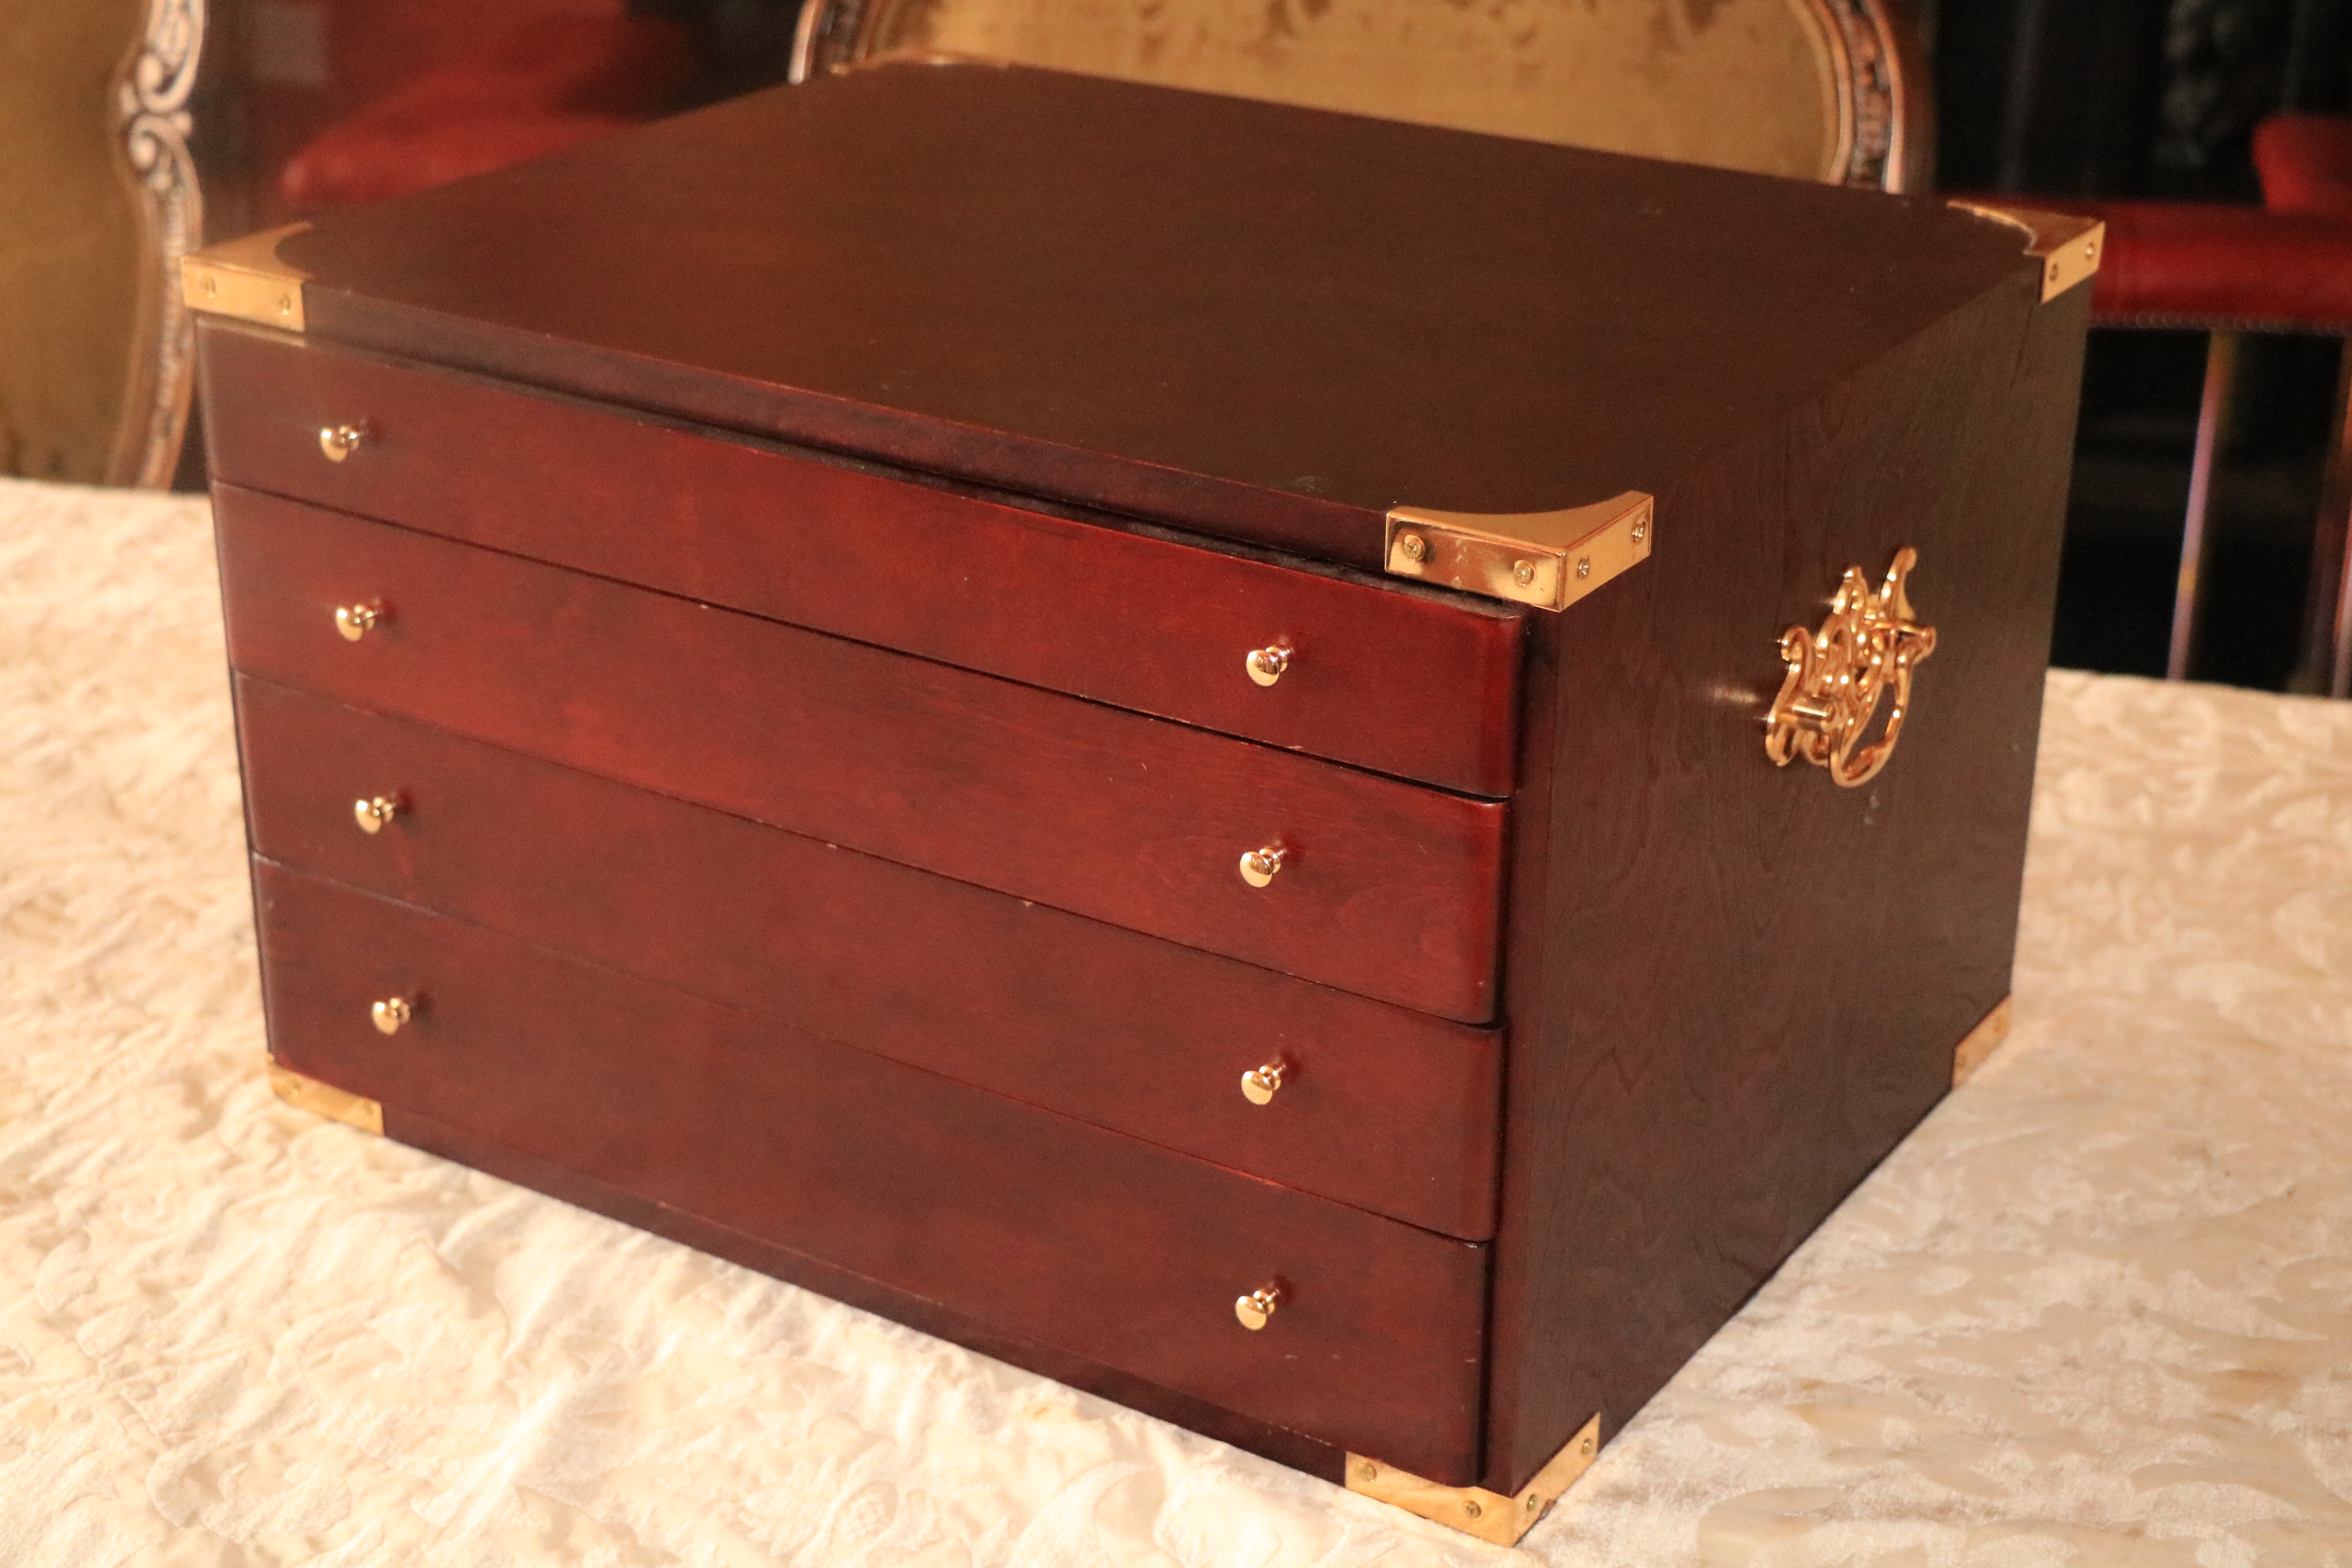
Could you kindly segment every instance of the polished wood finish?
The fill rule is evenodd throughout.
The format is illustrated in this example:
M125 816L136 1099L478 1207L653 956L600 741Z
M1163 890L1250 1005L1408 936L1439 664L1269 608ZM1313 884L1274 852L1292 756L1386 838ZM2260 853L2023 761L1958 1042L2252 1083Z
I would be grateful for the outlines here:
M252 842L259 854L759 1013L802 1031L872 1051L1316 1194L1472 1240L1492 1236L1501 1046L1496 1033L1359 998L404 722L241 676L236 689ZM1240 1074L1271 1060L1285 1064L1282 1089L1262 1108L1238 1092ZM352 801L379 795L400 802L394 820L372 836L354 825Z
M1463 1473L1463 1456L1475 1450L1487 1250L1254 1180L586 963L260 861L255 873L273 1052L289 1067L353 1092L410 1112L917 1296L950 1302L968 1317L1329 1443L1373 1443L1408 1466ZM1261 1333L1234 1321L1234 1297L1279 1279L1284 1302ZM411 997L415 1017L390 1037L370 1025L372 999Z
M1544 628L1531 652L1530 750L1523 769L1546 779L1547 798L1520 794L1507 1002L1512 1035L1485 1484L1510 1490L1598 1409L1613 1434L1949 1089L1954 1048L2008 992L2088 289L2041 306L2030 278L1990 290L1885 362L1660 494L1659 569L1629 576ZM1845 565L1878 575L1904 543L1921 552L1909 594L1938 637L1892 763L1866 786L1841 790L1812 767L1767 763L1756 719L1778 686L1780 630L1816 625Z
M2085 290L2050 301L2013 229L1934 205L1031 71L891 66L732 103L500 175L331 219L286 245L319 355L240 331L206 334L237 473L407 528L225 484L217 506L258 838L268 847L479 924L326 888L268 909L273 1039L325 1080L382 1096L390 1130L965 1335L982 1323L1035 1364L1329 1473L1330 1448L1509 1496L1598 1411L1612 1434L1948 1089L1954 1047L2007 991ZM1875 576L1910 545L1915 607L1939 632L1891 765L1858 790L1764 755L1782 631L1817 626L1846 567ZM1388 508L1547 511L1631 490L1656 497L1653 554L1563 612L1423 621L1427 591L1344 571L1380 567ZM1467 639L1289 730L1174 677L1297 592L1367 636ZM1344 1357L1258 1380L1170 1318L1211 1250L1293 1227L1317 1260L1315 1333ZM1259 1008L1317 1049L1275 1099L1331 1083L1332 1019L1360 1062L1363 1148L1244 1148L1188 1088ZM756 491L766 482L876 542L805 572ZM383 395L384 440L331 474L301 447L355 387ZM888 605L887 556L1018 529L1035 545L994 564L924 564ZM366 1030L365 987L439 986L395 1050ZM811 1132L750 1147L737 1115L774 1073ZM1078 558L1170 563L1164 626ZM1020 1092L1092 1035L1132 1082ZM1453 1142L1472 1133L1507 1029L1496 1174ZM1170 661L1164 676L1083 640L1097 605ZM1395 1085L1453 1049L1412 1157ZM1087 1302L1019 1293L1075 1242ZM335 815L387 788L415 806L371 839ZM1276 840L1297 852L1262 892L1235 875L1241 850ZM354 643L334 635L333 607L379 600L385 617ZM491 1023L462 1054L428 1048L452 1020ZM1105 677L1050 668L1069 637Z
M741 99L499 175L346 214L286 243L315 336L874 458L1377 570L1390 506L1504 512L1564 509L1664 484L1853 375L2008 274L2039 274L2003 226L1927 202L1033 69L894 65Z
M401 1107L384 1110L386 1136L877 1313L1339 1484L1346 1449L1118 1370L1046 1342L1009 1333L941 1301L894 1287L708 1220Z
M454 731L1077 913L1466 1022L1492 1017L1505 806L1416 786L469 546L221 485L215 491L231 662L238 670ZM1279 842L1290 854L1272 888L1251 889L1237 873L1242 852ZM333 609L361 601L383 605L383 623L357 642L338 637Z
M726 440L648 417L216 322L206 328L215 476L223 479L1471 794L1507 795L1513 784L1520 612L1509 607L1224 553L1102 521L1075 519L771 445ZM1248 679L1245 654L1276 644L1296 651L1274 687ZM361 421L368 434L349 461L324 458L316 432ZM625 518L625 527L583 528L582 518Z

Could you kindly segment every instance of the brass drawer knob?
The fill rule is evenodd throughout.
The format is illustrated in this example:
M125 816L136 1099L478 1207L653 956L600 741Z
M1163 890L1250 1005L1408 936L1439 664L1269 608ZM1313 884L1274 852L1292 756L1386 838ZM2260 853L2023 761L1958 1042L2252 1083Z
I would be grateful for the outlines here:
M385 614L381 605L338 605L334 613L334 620L338 632L345 640L356 642L385 619Z
M402 803L395 797L376 796L354 801L352 810L357 826L368 835L375 835L400 812Z
M1245 668L1251 680L1262 687L1273 687L1286 671L1295 651L1286 645L1278 643L1250 651L1245 658Z
M1244 1098L1254 1105L1264 1106L1271 1102L1284 1081L1285 1065L1277 1059L1249 1070L1241 1075L1241 1090Z
M1269 846L1243 853L1239 860L1239 873L1250 887L1261 889L1269 886L1285 862L1288 850L1279 846Z
M1254 1332L1265 1328L1281 1301L1282 1294L1279 1286L1270 1285L1239 1297L1234 1303L1234 1313L1241 1325Z
M371 1017L374 1026L379 1032L387 1036L394 1034L414 1017L414 1006L408 1000L397 996L374 1002L371 1008Z
M331 462L341 464L359 447L367 436L369 428L364 420L354 423L323 427L319 432L319 443L323 455Z

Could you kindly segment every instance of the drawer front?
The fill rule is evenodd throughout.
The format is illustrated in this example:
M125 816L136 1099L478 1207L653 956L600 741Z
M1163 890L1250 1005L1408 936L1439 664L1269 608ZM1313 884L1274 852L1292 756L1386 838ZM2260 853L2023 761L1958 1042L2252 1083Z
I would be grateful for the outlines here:
M417 726L240 676L236 684L251 838L260 855L586 956L860 1047L1269 1179L1467 1239L1492 1236L1498 1102L1499 1033L1364 999ZM1277 1074L1263 1104L1244 1093L1243 1074L1272 1065ZM355 802L393 801L391 818L363 831Z
M1269 563L997 502L460 375L405 366L209 321L204 325L206 415L214 474L227 480L1467 793L1507 795L1515 768L1519 612ZM1259 686L1244 664L1250 651L1279 646L1293 651L1273 686ZM366 434L343 462L325 458L320 430L364 422Z
M467 735L1160 937L1471 1023L1492 1016L1504 807L552 567L222 486L215 494L231 661L237 670ZM1285 850L1270 886L1252 887L1238 871L1242 855L1266 846ZM381 622L353 641L338 635L337 606L380 604Z
M1055 1346L1256 1418L1434 1475L1474 1470L1487 1249L1252 1179L860 1051L815 1040L748 1014L260 861L256 877L272 1052L284 1065L383 1102L394 1136L404 1109ZM1270 1322L1255 1332L1236 1321L1235 1298L1271 1284L1282 1293ZM408 999L414 1016L388 1037L370 1021L373 1002Z

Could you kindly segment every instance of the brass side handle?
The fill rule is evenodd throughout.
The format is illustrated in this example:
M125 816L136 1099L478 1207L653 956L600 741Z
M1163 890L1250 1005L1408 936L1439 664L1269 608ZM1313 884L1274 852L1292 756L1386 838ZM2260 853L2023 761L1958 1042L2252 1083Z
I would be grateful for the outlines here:
M409 999L394 996L373 1002L370 1011L371 1019L377 1031L387 1036L394 1035L415 1016L415 1006Z
M1250 651L1245 657L1244 664L1249 679L1260 687L1272 688L1286 670L1296 651L1286 644L1278 642Z
M1937 629L1920 624L1907 597L1906 578L1917 561L1917 551L1906 545L1896 552L1882 586L1874 594L1860 566L1848 566L1819 631L1792 625L1780 637L1780 650L1788 672L1765 720L1767 754L1779 767L1801 758L1826 770L1840 787L1857 787L1876 775L1891 758L1910 709L1913 673L1937 649ZM1878 740L1863 745L1883 705L1887 711Z
M344 462L359 448L369 434L369 425L363 420L352 423L322 427L318 434L320 447L328 460L339 464Z
M1264 1106L1271 1102L1284 1082L1286 1064L1277 1059L1248 1070L1241 1075L1241 1092L1252 1105Z
M376 835L402 811L404 802L397 796L379 795L357 800L353 803L352 811L357 825L365 834Z
M357 604L337 606L334 612L334 623L339 633L345 640L356 642L388 618L387 612L379 604Z
M1265 1328L1283 1300L1283 1293L1278 1284L1270 1284L1237 1298L1234 1306L1234 1314L1242 1326L1253 1331L1262 1331Z
M1239 872L1243 879L1253 888L1262 889L1269 886L1285 863L1289 852L1286 847L1279 845L1270 845L1245 852L1239 858Z

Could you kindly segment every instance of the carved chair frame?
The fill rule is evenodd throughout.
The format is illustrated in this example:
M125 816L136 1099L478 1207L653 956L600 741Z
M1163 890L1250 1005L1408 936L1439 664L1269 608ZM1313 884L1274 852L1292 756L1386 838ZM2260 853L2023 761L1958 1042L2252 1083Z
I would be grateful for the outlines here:
M163 489L172 481L187 421L193 389L193 326L181 299L180 259L203 246L204 215L197 174L189 152L190 102L203 50L207 0L149 0L143 35L126 56L112 82L115 142L137 191L142 243L139 318L127 377L128 391L108 467L109 483Z
M1829 182L1901 193L1924 191L1931 182L1933 110L1923 50L1897 0L1789 0L1805 16L1827 46L1837 99L1838 135ZM886 41L898 36L900 19L927 0L807 0L798 21L790 79L794 83L893 53Z

